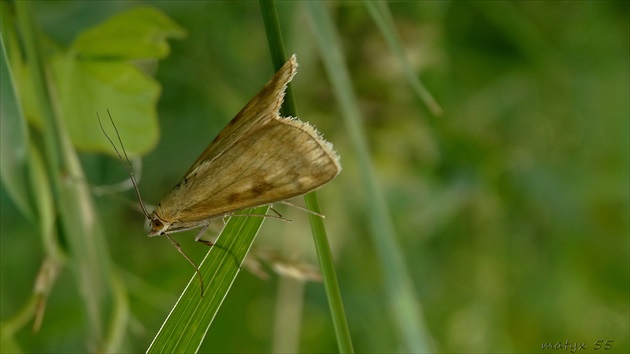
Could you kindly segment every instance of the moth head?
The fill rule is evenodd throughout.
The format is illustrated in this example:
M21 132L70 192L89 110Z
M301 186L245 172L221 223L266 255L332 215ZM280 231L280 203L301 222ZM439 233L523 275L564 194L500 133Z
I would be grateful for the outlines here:
M149 237L164 235L167 233L170 226L170 224L161 219L154 211L148 218Z

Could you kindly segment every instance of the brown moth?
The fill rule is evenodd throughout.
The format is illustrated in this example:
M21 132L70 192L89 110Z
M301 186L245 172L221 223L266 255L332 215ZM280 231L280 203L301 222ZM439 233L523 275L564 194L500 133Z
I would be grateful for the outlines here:
M294 54L264 87L232 120L210 144L189 169L181 180L159 203L156 210L148 216L150 223L150 237L206 226L211 219L228 215L234 211L281 201L304 194L317 188L334 178L341 170L338 156L328 142L309 124L290 117L281 117L279 112L287 86L297 71L297 60Z
M297 72L297 60L294 54L263 88L232 120L209 145L192 165L179 182L160 202L152 213L148 213L143 203L125 151L126 165L142 209L149 222L149 237L165 235L186 259L194 266L201 281L201 287L203 296L203 281L197 266L184 253L178 243L171 238L169 234L190 229L201 228L195 240L212 246L212 242L200 240L212 219L228 216L239 210L278 202L310 192L333 179L341 170L339 158L332 146L309 124L292 117L281 117L279 111L283 101L287 85ZM119 156L124 161L112 141L103 130ZM122 142L116 130L121 146Z

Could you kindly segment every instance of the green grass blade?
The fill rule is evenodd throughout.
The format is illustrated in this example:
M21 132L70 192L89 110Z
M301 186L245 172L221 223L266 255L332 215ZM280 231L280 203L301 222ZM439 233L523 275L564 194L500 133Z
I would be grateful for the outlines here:
M422 313L409 272L405 264L403 252L400 248L384 196L378 184L368 150L366 135L360 123L360 114L349 74L345 66L339 38L325 4L321 2L307 2L310 17L326 69L336 96L339 100L345 123L358 158L358 162L368 202L368 209L371 233L383 272L386 285L387 302L394 321L397 325L406 350L412 352L425 352L430 351Z
M274 1L264 0L260 0L259 2L262 14L269 50L270 48L270 53L274 67L277 71L282 66L287 59L284 43L277 13ZM283 109L287 110L288 99L286 99L283 105ZM293 106L292 110L296 110Z
M442 108L431 94L422 83L413 69L404 51L403 46L396 30L395 24L390 10L386 2L378 1L364 0L363 2L372 17L382 33L391 49L398 58L403 68L405 77L416 93L429 109L434 116L441 116L443 112Z
M111 265L104 233L87 186L79 183L66 183L61 176L68 175L82 180L84 175L77 155L72 146L60 116L62 113L52 108L57 106L47 88L53 86L47 71L46 60L32 10L29 2L16 2L17 23L22 35L28 68L32 82L34 102L41 117L45 154L50 180L63 235L70 249L69 264L75 275L87 321L86 331L88 335L86 341L89 347L99 351L106 346L108 341L104 333L107 310L112 301L110 279Z
M8 35L8 29L0 34L0 122L0 176L5 189L13 201L23 214L32 219L34 216L32 202L30 201L27 183L28 132L23 113L19 104L13 75L9 66L7 51L4 37Z
M199 268L206 288L204 298L200 296L200 284L196 273L192 277L187 286L165 321L148 349L146 353L192 353L197 352L204 339L213 320L232 285L249 250L265 218L263 217L232 216L221 233L216 243L207 254ZM268 206L264 206L240 212L240 214L258 214L263 215L268 211Z
M309 218L316 248L323 280L328 300L340 353L353 353L354 350L346 318L333 260L326 232L322 218L316 215L309 214ZM319 203L315 193L310 193L305 196L306 206L311 210L320 213Z
M354 351L346 318L328 239L322 218L309 213L310 221L322 276L328 300L337 341L340 352L345 353L353 353ZM261 0L260 2L270 50L272 58L277 70L284 62L286 55L274 2ZM297 109L290 85L283 106L283 114L290 116L298 117ZM317 197L315 191L305 195L306 206L311 210L320 213Z

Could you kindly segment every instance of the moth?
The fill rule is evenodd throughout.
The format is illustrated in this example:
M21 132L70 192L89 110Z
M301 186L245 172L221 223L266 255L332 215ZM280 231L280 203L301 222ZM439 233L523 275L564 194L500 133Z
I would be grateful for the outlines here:
M270 80L229 123L209 145L186 172L181 180L159 203L154 211L149 214L142 201L128 161L126 165L143 211L149 222L149 236L166 236L195 268L201 280L197 266L183 252L169 234L191 229L202 228L195 240L211 245L212 243L201 239L212 219L228 216L240 210L286 200L312 191L330 181L340 173L341 167L338 154L334 150L332 144L327 141L310 125L293 117L281 117L280 110L288 84L297 72L297 59L294 54Z

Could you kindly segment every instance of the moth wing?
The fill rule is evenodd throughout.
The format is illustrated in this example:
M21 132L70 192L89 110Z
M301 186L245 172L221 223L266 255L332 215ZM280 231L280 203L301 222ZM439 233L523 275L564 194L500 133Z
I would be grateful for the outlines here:
M277 115L284 99L285 91L288 84L297 72L297 59L295 53L276 73L257 95L252 98L248 103L228 124L215 138L192 165L184 176L186 176L190 173L202 162L208 160L212 160L222 153L230 148L238 139L246 134L245 132L250 129L272 119Z
M336 176L341 170L339 158L332 148L331 144L323 139L315 129L306 123L293 119L276 117L266 124L250 131L230 148L212 160L205 160L199 164L194 172L195 178L184 179L183 183L164 198L161 204L161 211L164 218L184 223L205 220L249 207L268 204L304 194L321 186Z

